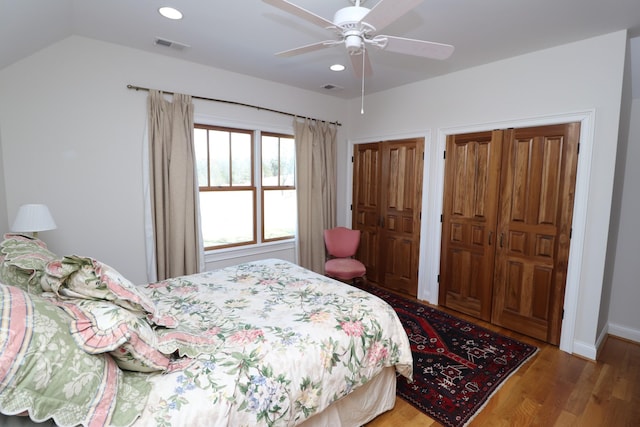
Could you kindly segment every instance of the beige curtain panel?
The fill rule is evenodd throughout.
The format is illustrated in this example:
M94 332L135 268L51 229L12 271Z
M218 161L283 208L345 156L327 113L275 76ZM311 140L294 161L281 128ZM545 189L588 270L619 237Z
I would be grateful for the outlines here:
M294 118L294 129L296 145L296 180L298 207L298 225L299 265L323 275L326 254L323 237L323 229L334 228L336 221L336 143L337 125L309 119L302 121Z
M157 280L197 273L200 254L198 215L198 201L193 134L193 107L191 95L174 94L172 101L167 101L161 91L150 90L148 97L151 211L153 224L157 267Z

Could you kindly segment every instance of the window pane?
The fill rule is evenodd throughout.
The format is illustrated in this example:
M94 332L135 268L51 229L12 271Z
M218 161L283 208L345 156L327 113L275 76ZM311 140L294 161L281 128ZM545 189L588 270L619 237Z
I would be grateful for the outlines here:
M280 171L281 179L280 186L295 186L295 142L293 138L280 138Z
M200 197L201 223L204 243L205 247L226 245L250 242L254 241L254 232L253 228L254 220L253 191L202 191Z
M198 186L208 186L208 162L207 139L207 130L198 128L194 129L194 146L196 162Z
M278 186L279 184L278 178L279 172L278 144L279 138L271 136L262 136L262 185L267 186Z
M230 132L213 130L209 130L211 166L211 186L229 186L230 184L229 156L230 144Z
M264 200L264 236L265 240L290 236L294 236L295 232L297 211L295 190L266 190L263 192Z
M252 139L250 134L242 133L231 133L232 155L232 186L248 186L252 185L251 161L252 157Z

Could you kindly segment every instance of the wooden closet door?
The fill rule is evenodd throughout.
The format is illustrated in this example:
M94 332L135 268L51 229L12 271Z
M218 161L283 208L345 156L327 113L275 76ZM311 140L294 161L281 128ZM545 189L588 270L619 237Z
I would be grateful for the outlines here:
M382 142L381 205L381 216L380 264L381 281L385 287L417 297L420 232L420 219L422 199L422 187L424 138Z
M579 123L508 130L506 135L502 167L502 190L499 215L492 323L499 325L554 344L559 343L569 249L576 175L579 132Z
M502 143L502 131L494 131L447 136L441 246L441 261L439 283L439 304L487 321L491 318L493 276L494 270L495 243Z
M380 145L376 143L354 145L353 184L352 227L361 231L361 239L358 251L357 258L365 265L367 272L367 279L377 283L380 281L378 263L380 242L379 235L379 227L381 220L380 210L381 160Z
M422 199L422 187L424 143L424 138L411 139L356 145L354 151L352 228L361 230L361 240L357 258L365 264L369 280L385 287L415 296L417 295L420 230L420 218Z

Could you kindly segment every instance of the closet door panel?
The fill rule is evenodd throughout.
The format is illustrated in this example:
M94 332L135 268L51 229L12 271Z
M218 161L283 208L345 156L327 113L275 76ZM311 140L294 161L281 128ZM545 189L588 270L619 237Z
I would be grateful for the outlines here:
M352 228L361 230L361 239L357 257L366 266L368 279L375 282L379 281L379 268L378 264L380 241L379 227L381 219L380 212L380 183L381 155L378 143L355 145L353 179L353 199Z
M496 251L494 293L492 322L554 344L559 343L569 246L577 161L577 147L579 136L579 123L509 130L506 135L502 168L500 206L498 225L498 245Z
M450 135L447 140L445 167L445 188L443 204L439 304L485 320L490 320L491 316L492 285L494 266L497 212L500 171L502 131Z
M382 156L382 169L381 232L382 236L380 252L381 256L382 278L381 282L384 286L413 296L417 296L417 285L420 235L420 218L422 199L422 181L424 142L422 138L386 141L381 144Z

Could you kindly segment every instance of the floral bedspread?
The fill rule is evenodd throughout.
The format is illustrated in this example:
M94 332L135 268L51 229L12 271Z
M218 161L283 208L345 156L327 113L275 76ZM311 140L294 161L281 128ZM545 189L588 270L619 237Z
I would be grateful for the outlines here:
M181 353L195 358L194 362L183 370L161 374L150 374L152 389L144 413L134 426L292 426L300 423L363 384L387 366L395 366L398 373L411 378L413 363L408 339L394 310L380 299L368 293L309 271L283 260L264 260L146 285L143 289L156 303L160 312L169 313L176 317L180 327L167 331L178 335L181 330L204 337L201 347L182 348Z

